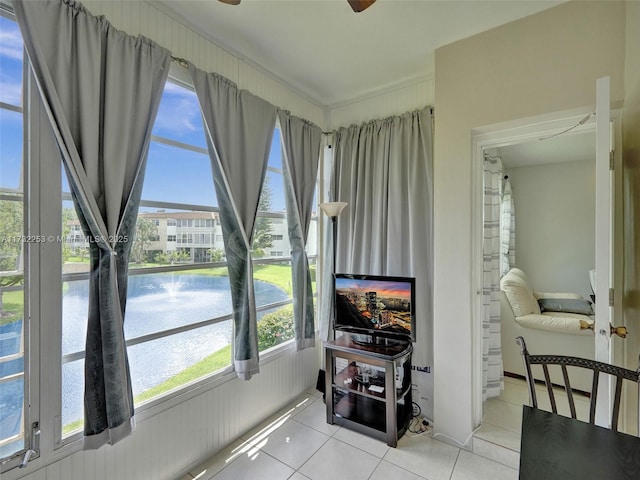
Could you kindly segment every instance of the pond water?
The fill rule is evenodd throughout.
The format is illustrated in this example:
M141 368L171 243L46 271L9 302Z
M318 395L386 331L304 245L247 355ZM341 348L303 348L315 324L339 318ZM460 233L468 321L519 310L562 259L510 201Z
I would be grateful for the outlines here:
M226 315L232 314L228 277L174 272L129 276L125 324L125 337L129 339ZM232 320L223 322L129 347L128 352L134 396L172 377L230 343L232 335ZM84 350L88 301L88 280L66 282L63 297L63 329L62 348L63 354ZM63 425L83 418L84 360L79 360L63 364L62 384L64 403L62 411ZM259 306L288 299L288 294L273 284L255 281L256 304ZM3 407L3 420L8 420L10 410L20 413L22 382L12 385L11 392L5 387L0 399ZM3 328L6 336L18 341L22 322L14 322ZM12 347L8 344L2 345L2 354L6 355ZM6 428L15 429L3 421L3 437ZM11 368L21 368L22 359Z

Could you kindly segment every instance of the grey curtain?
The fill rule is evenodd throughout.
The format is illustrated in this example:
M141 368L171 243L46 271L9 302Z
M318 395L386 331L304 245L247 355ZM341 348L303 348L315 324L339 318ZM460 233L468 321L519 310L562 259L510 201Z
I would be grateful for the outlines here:
M245 90L239 90L235 84L222 76L202 71L190 64L189 68L202 111L218 204L231 288L234 320L234 364L238 377L247 380L259 372L257 330L257 320L251 256L252 235L261 191L266 171L276 116L276 107Z
M97 448L106 443L114 444L134 429L134 408L123 326L126 301L128 261L134 233L151 130L169 69L170 53L147 39L131 37L111 26L104 18L92 16L81 4L72 0L39 2L15 0L13 4L36 80L59 147L77 212L86 235L90 236L90 290L85 365L85 411L84 428L86 449Z
M308 234L312 210L312 204L317 176L322 132L319 127L299 118L292 116L287 111L279 110L278 114L282 138L283 154L283 175L288 227L291 250L293 301L294 315L294 328L297 350L315 346L314 311L312 285L305 245Z
M485 155L484 162L484 175L483 250L483 307L482 338L483 352L482 360L483 372L483 401L491 397L497 396L502 392L503 370L501 350L500 281L500 234L501 192L503 172L501 159L496 156Z
M388 275L415 276L418 293L416 309L418 320L416 334L425 358L419 360L429 362L432 358L431 335L432 327L433 255L433 154L433 121L431 109L426 108L410 113L335 131L334 156L333 199L348 202L349 206L338 218L338 232L336 269L343 272Z

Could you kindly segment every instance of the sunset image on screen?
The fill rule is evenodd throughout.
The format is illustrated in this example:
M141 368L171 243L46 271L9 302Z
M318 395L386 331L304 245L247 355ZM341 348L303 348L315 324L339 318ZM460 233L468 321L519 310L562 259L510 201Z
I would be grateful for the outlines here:
M341 312L350 312L349 316L345 315L339 321L351 322L354 327L371 328L378 330L387 330L400 333L410 333L412 310L411 298L412 292L410 282L347 278L336 278L336 294Z

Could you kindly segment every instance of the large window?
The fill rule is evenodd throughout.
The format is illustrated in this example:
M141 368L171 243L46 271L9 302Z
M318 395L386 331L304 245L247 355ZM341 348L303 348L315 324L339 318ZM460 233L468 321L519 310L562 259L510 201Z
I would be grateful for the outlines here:
M153 132L130 264L125 329L136 406L214 373L230 371L233 333L231 298L218 210L204 130L196 95L187 83L171 77L166 86ZM293 338L293 316L291 304L291 272L283 184L279 131L276 127L256 222L253 247L256 301L259 311L259 347L266 350ZM63 434L70 435L82 426L83 350L86 322L88 280L86 274L89 259L76 241L75 248L63 255L63 337L62 416ZM63 231L74 232L77 221L72 206L63 201ZM67 185L63 179L63 199L70 198Z
M25 171L22 160L23 140L22 76L23 68L22 40L16 23L5 16L0 16L0 27L2 46L0 50L0 227L0 444L0 461L24 449L29 415L26 405L28 394L28 383L25 378L25 360L28 356L28 347L25 342L24 285L24 260L26 237L24 215L25 209L24 185Z
M33 423L39 421L48 444L58 449L81 435L83 419L84 362L88 304L89 241L78 220L62 164L52 151L50 134L48 121L38 105L22 107L22 92L34 88L23 82L23 45L16 22L8 15L0 19L0 248L0 472L17 466L30 444ZM213 376L232 372L232 309L223 238L200 110L186 70L172 66L153 131L129 268L125 330L136 409L174 392L203 384ZM284 200L280 132L276 126L252 246L260 351L274 351L293 337L290 249ZM317 250L317 219L314 212L308 243L314 281ZM29 349L30 342L39 348ZM28 125L28 136L22 131Z

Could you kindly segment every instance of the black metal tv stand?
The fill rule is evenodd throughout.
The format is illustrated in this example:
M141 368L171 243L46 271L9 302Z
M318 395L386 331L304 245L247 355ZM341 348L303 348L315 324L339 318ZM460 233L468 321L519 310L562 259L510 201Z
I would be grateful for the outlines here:
M411 420L412 411L411 359L413 343L391 340L396 343L373 344L356 341L349 335L343 335L334 341L326 343L325 348L326 367L325 371L327 422L331 424L337 424L384 441L390 446L396 447L398 439L404 434Z
M351 334L351 341L355 344L362 346L381 347L395 347L402 346L406 347L409 342L403 340L372 334Z

